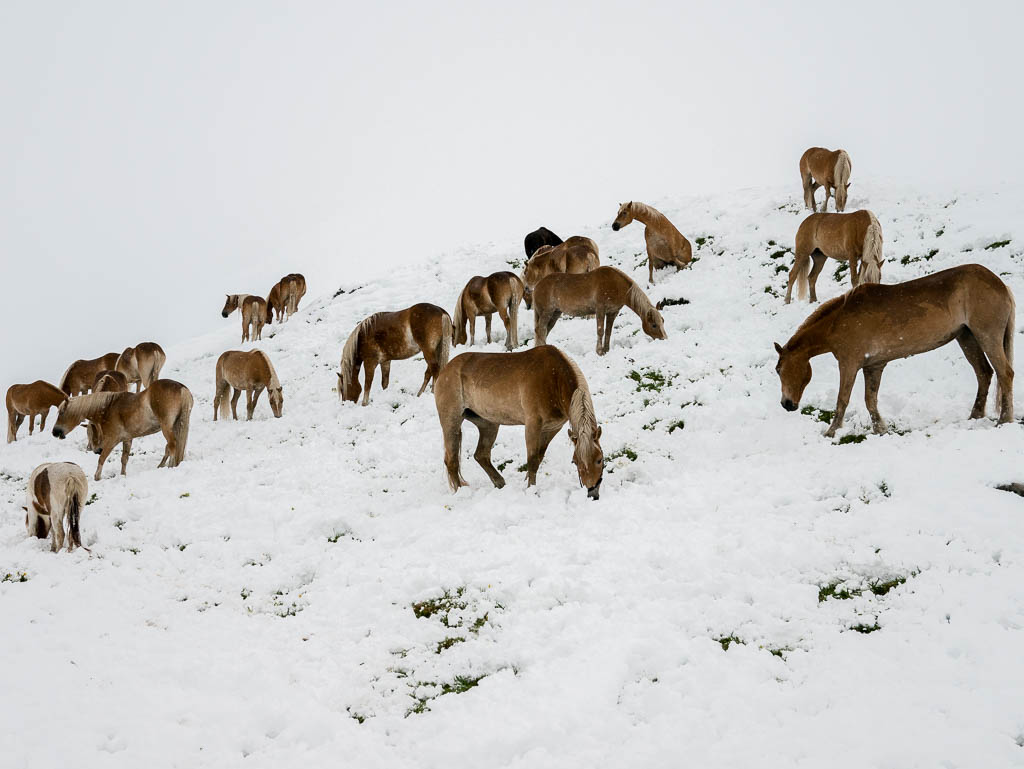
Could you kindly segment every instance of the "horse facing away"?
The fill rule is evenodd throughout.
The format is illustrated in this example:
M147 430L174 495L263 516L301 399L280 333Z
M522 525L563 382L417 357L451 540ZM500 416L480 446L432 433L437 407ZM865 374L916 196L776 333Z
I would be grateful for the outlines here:
M193 404L192 394L184 385L170 379L158 379L140 393L122 392L95 393L66 400L60 406L53 435L62 439L84 421L88 420L89 449L100 455L94 479L99 482L105 460L118 443L122 444L121 474L125 475L133 439L161 432L166 440L165 453L158 467L176 467L183 461L189 430L190 415Z
M242 342L252 339L257 340L261 339L262 328L265 324L268 313L266 300L256 295L242 294L228 295L222 311L222 317L227 318L236 309L240 309L242 324ZM250 327L253 331L250 336Z
M888 429L877 408L878 391L884 366L889 362L935 349L955 339L975 372L979 384L970 419L982 418L994 367L998 383L999 424L1013 420L1013 351L1015 327L1015 301L1008 287L993 273L981 265L967 264L895 285L863 284L841 296L828 301L808 317L785 346L775 345L779 358L776 369L782 385L782 407L795 412L812 374L810 359L830 351L839 363L840 381L834 418L825 435L831 438L842 425L857 372L864 369L865 401L876 433L883 433Z
M475 344L475 325L477 316L484 315L487 342L491 343L491 322L493 313L497 312L506 329L506 349L511 350L518 345L518 308L523 299L524 287L519 277L512 272L502 271L485 277L477 276L471 278L460 294L452 317L455 332L454 345L467 344L467 322L469 326L469 346Z
M278 322L282 322L297 311L299 302L306 292L306 282L304 276L298 273L293 273L283 277L280 281L273 286L267 297L266 315L265 322L269 324L276 318Z
M527 486L535 486L537 472L550 442L566 422L570 423L569 437L574 445L573 461L576 466L581 484L592 499L598 499L603 474L604 458L599 441L601 435L587 382L575 362L555 347L546 345L521 352L505 353L463 353L452 360L439 374L434 395L445 444L444 461L453 493L467 484L460 472L462 422L467 419L478 427L479 438L474 457L498 489L505 485L505 480L491 462L491 451L501 425L524 425L527 453Z
M71 552L76 547L82 547L80 532L80 513L88 497L88 481L82 469L74 463L44 463L35 469L30 476L27 490L26 527L28 534L43 539L51 535L51 552L59 552L67 541L67 551ZM65 537L65 522L67 526L67 534Z
M121 353L115 366L115 370L125 376L129 384L134 383L136 392L147 387L158 378L161 370L166 360L166 356L161 346L153 342L144 342L132 347L128 347Z
M114 370L119 356L116 352L110 352L98 358L89 360L78 360L70 365L61 378L59 387L67 396L73 396L89 392L98 372L104 370Z
M562 313L579 316L597 315L597 354L603 355L609 351L612 328L616 317L623 306L627 306L640 317L644 332L653 339L668 339L661 314L635 282L623 272L611 266L602 266L590 272L582 274L551 274L538 283L534 291L535 347L546 344L547 336Z
M849 261L852 288L863 283L880 283L883 260L883 237L880 225L873 212L862 210L850 214L828 213L810 214L801 224L796 235L794 264L789 275L785 303L790 303L794 281L797 285L798 299L804 299L810 286L810 302L816 302L816 281L828 257L841 261Z
M447 312L436 305L421 303L397 312L379 312L361 321L350 334L342 351L338 381L339 396L344 401L357 402L362 391L362 405L367 406L375 369L379 363L382 374L382 389L388 389L391 361L406 359L422 352L427 365L423 383L416 396L420 396L433 379L436 385L437 376L448 362L453 330L451 319ZM365 369L365 388L361 388L358 379L360 365Z
M613 231L617 231L631 223L635 219L645 225L645 239L648 255L649 285L654 285L654 271L674 264L678 271L692 262L692 245L661 212L646 204L633 201L621 204L612 226Z
M524 248L527 259L533 256L536 251L542 246L555 246L563 243L563 240L553 232L545 227L541 227L525 236L524 241Z
M822 211L826 211L831 191L834 190L836 212L844 212L847 199L847 194L852 167L849 155L843 150L831 151L825 148L813 147L805 151L801 157L799 167L806 208L817 212L814 196L817 187L824 187L826 193Z
M528 261L524 268L522 279L524 286L524 298L527 309L532 308L532 289L543 278L555 272L570 273L583 273L597 268L600 264L598 246L592 239L582 236L571 236L565 242L555 246L541 246Z
M266 389L273 414L277 418L281 417L283 404L283 391L275 370L267 354L261 350L247 351L227 351L220 356L216 364L214 408L214 422L220 416L226 418L229 413L237 420L237 402L243 389L247 398L247 420L251 420L260 394ZM234 392L229 408L228 397L233 387Z
M127 392L129 387L126 375L120 372L109 370L98 372L93 387L93 392Z
M8 388L5 399L8 415L7 443L16 442L16 434L24 420L25 416L29 416L29 435L33 434L36 415L40 416L40 431L44 429L50 407L58 407L67 397L65 393L53 385L40 379L30 384L16 384Z

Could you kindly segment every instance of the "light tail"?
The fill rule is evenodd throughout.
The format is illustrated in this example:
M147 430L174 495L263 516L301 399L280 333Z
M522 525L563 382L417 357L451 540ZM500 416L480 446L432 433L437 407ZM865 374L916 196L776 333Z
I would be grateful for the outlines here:
M872 214L872 219L865 233L864 241L862 249L860 274L858 284L869 283L879 283L881 279L881 271L883 259L883 240L881 228L876 218Z

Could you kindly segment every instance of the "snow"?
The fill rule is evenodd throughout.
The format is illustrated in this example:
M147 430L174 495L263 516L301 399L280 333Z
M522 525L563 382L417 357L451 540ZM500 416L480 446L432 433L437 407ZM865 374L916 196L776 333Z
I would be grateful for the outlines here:
M535 488L525 488L523 428L502 428L493 454L509 485L496 491L472 459L476 428L464 426L463 473L471 485L453 496L447 487L433 399L416 397L423 360L395 362L388 392L374 385L370 407L340 404L334 390L341 347L356 321L374 311L430 300L450 310L464 282L523 257L518 241L467 247L314 300L255 345L268 352L285 387L284 417L275 421L264 398L252 422L212 421L213 369L221 351L239 348L237 317L190 343L169 347L164 376L185 382L196 397L186 461L174 471L156 469L164 447L159 435L138 440L124 479L115 453L82 516L83 538L93 553L50 554L47 543L25 537L22 507L27 476L41 461L76 461L91 478L96 465L80 429L64 441L24 432L0 457L0 612L0 765L14 767L262 766L474 767L981 767L1024 766L1024 536L1022 499L993 487L1023 479L1021 425L995 426L992 387L987 420L969 421L975 378L956 344L888 366L878 405L892 432L872 436L859 378L841 434L832 442L815 416L782 410L772 342L785 342L810 309L806 303L782 304L791 243L803 213L795 184L703 198L652 200L693 241L699 261L689 271L658 273L651 299L686 297L691 303L665 308L668 341L649 340L629 310L619 316L608 356L596 356L594 320L561 320L548 338L578 361L591 386L609 463L598 503L579 487L565 433L552 442ZM871 208L886 236L885 283L966 262L985 263L1023 297L1024 191L929 192L857 179L847 209ZM641 224L612 233L613 203L584 234L599 241L602 258L646 285ZM833 409L839 372L831 357L820 357L801 406ZM817 285L822 301L848 288L830 260ZM532 341L532 314L522 309L520 339Z

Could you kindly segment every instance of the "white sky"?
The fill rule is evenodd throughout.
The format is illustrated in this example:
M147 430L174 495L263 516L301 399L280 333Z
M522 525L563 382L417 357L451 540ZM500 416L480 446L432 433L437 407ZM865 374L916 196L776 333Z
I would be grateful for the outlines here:
M853 159L853 176L983 184L1019 179L1023 168L1020 41L1021 3L554 3L10 2L0 6L0 240L6 323L0 342L0 386L42 378L55 383L68 363L149 339L167 344L229 324L218 315L225 292L265 293L284 272L304 272L311 297L447 248L473 242L514 239L543 223L566 237L576 224L613 219L619 201L786 183L800 199L797 159L807 146L845 147ZM423 297L448 306L453 297Z

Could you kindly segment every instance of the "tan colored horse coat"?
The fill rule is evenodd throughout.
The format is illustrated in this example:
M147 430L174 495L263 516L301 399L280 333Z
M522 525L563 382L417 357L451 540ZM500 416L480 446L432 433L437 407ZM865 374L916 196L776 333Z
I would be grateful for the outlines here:
M283 400L282 387L268 355L260 349L248 352L240 351L228 351L222 354L216 363L214 409L214 421L220 416L226 418L229 412L228 397L233 387L234 393L230 401L230 414L237 420L237 402L243 390L247 398L247 420L251 420L260 394L266 389L274 416L279 418L282 414Z
M536 250L525 266L522 281L524 285L524 299L528 310L532 307L532 288L542 279L551 273L583 273L597 268L600 264L597 243L591 239L581 236L572 236L558 246L543 246Z
M29 536L44 538L49 534L51 538L51 552L59 552L65 544L65 521L68 528L66 539L68 552L82 546L80 532L80 513L88 498L88 481L80 467L73 463L44 463L35 469L30 477L27 489L26 526Z
M116 352L110 352L96 359L75 361L65 372L60 381L59 387L65 394L72 396L84 393L88 393L100 371L109 369L114 371L119 356Z
M111 370L106 370L98 373L93 386L93 392L126 392L129 388L128 380L125 374Z
M861 210L850 214L818 213L809 215L801 224L796 234L794 264L790 272L785 300L787 304L791 301L793 285L797 284L799 299L804 299L810 286L810 301L816 302L816 281L827 258L849 262L851 286L855 287L861 283L880 283L883 260L883 237L880 225L873 212Z
M441 372L436 383L434 396L445 444L444 460L450 486L454 492L466 484L460 473L462 422L467 419L478 427L479 439L474 457L498 489L505 485L504 479L491 462L491 452L500 425L524 425L527 451L527 477L529 486L535 485L537 472L550 442L566 422L570 422L569 436L574 445L574 458L580 480L591 498L597 499L603 474L604 459L599 440L601 435L586 380L574 361L554 346L540 346L522 352L504 353L463 353L452 360Z
M451 318L446 311L436 305L421 303L397 312L379 312L361 321L351 333L343 349L338 376L338 391L342 400L356 402L362 392L362 406L368 405L370 391L376 367L380 365L382 376L382 389L388 389L391 361L407 359L422 351L427 367L423 382L417 396L421 395L431 380L436 380L438 374L448 361L453 333ZM360 365L365 369L365 387L361 387L358 380Z
M261 297L255 295L241 294L226 295L226 301L222 311L222 317L227 318L236 309L240 310L242 325L242 342L261 339L262 329L266 322L268 313L266 301Z
M808 209L817 212L814 194L818 187L824 187L826 193L822 211L826 211L829 198L834 190L836 211L843 212L847 201L847 192L850 185L849 180L852 168L849 156L844 150L831 151L820 147L808 148L801 157L799 165L805 205Z
M643 203L632 201L621 205L612 226L614 232L631 223L635 219L645 225L645 241L648 253L649 285L653 285L654 271L674 264L678 270L688 265L692 260L692 245L659 210Z
M33 434L36 415L41 417L40 430L45 429L45 424L50 408L59 406L67 397L63 391L42 379L29 384L16 384L8 388L5 399L8 415L7 443L15 442L17 432L24 420L25 416L29 416L29 434Z
M644 332L654 339L668 339L661 314L635 282L623 272L611 266L602 266L590 272L582 274L552 274L541 280L534 289L535 347L546 344L547 336L562 313L578 316L596 315L597 324L597 354L602 355L608 351L613 324L622 307L627 306L640 317Z
M491 343L491 321L493 313L497 312L506 329L506 349L510 350L518 346L518 308L523 299L524 287L520 278L512 272L502 271L485 277L477 276L471 278L460 294L452 317L455 334L454 345L467 343L467 322L469 326L469 345L475 344L475 322L479 315L484 315L487 342Z
M876 433L886 432L886 426L877 409L878 390L885 365L891 361L926 352L956 340L977 375L978 390L970 418L983 418L993 367L998 379L999 423L1013 421L1013 352L1015 328L1015 305L1012 293L996 275L981 265L968 264L895 285L863 284L846 294L826 302L808 317L784 347L775 344L780 359L776 368L782 385L782 406L787 410L796 410L811 375L810 358L831 352L839 363L840 381L834 419L824 435L831 437L841 427L857 373L864 371L865 401Z
M153 342L144 342L132 347L126 348L119 357L114 369L125 376L129 384L134 383L136 392L148 386L159 377L160 372L166 360L166 356L161 346Z

